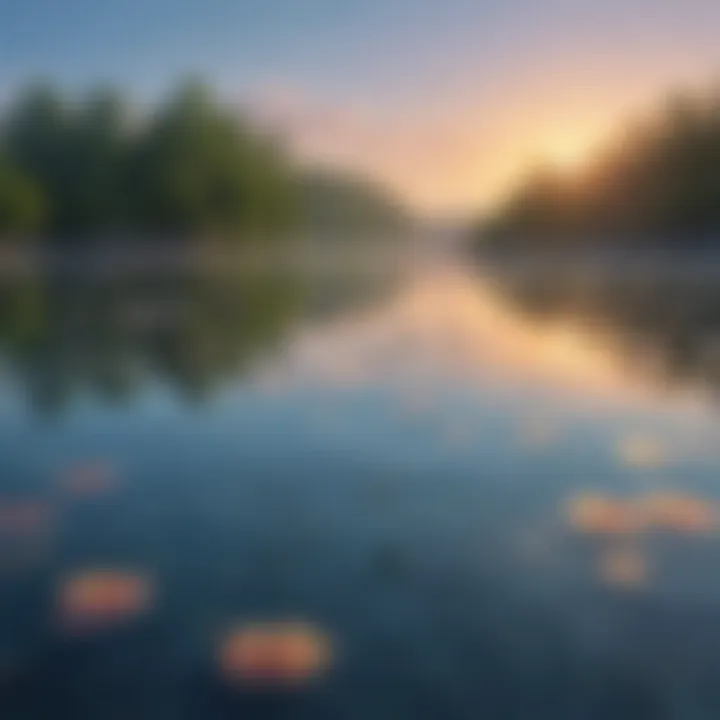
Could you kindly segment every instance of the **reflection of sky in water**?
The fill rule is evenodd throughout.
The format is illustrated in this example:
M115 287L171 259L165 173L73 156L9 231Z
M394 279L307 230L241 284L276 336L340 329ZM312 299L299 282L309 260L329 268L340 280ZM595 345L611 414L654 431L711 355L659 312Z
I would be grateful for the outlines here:
M339 650L335 670L288 717L336 717L351 705L359 717L419 717L420 707L431 707L428 717L473 717L479 702L491 717L509 717L543 701L553 717L624 717L654 717L652 708L692 706L707 681L700 668L719 663L717 616L709 607L720 595L715 569L720 549L713 534L682 536L653 529L622 537L594 537L569 526L564 509L570 497L595 491L625 497L663 490L688 492L713 503L718 496L712 413L694 398L658 396L613 365L585 359L576 345L559 373L549 357L531 354L544 341L521 336L521 325L495 317L462 277L444 276L424 280L394 303L297 331L279 355L208 403L191 409L159 382L126 407L109 408L85 398L60 418L36 420L10 398L1 411L3 486L50 502L61 517L49 550L25 571L1 578L7 585L0 628L0 656L15 669L17 707L28 700L21 687L44 687L46 708L59 701L77 713L87 683L97 704L114 697L113 672L139 691L126 693L119 705L130 711L156 704L158 717L172 717L176 698L195 697L199 717L224 717L241 700L215 683L212 666L221 634L239 623L290 618L316 623L333 637ZM77 570L106 567L153 577L157 592L151 617L87 646L53 635L46 622L57 579ZM86 458L111 464L115 478L110 492L63 494L60 472ZM663 461L650 469L628 458L627 443L662 449ZM158 683L140 682L146 672L155 673Z

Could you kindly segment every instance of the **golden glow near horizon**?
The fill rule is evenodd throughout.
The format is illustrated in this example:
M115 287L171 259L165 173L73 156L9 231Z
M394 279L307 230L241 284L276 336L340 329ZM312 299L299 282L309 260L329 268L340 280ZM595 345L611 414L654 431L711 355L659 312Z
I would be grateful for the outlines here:
M629 124L653 110L673 88L706 86L708 74L693 64L687 65L669 56L662 63L654 62L651 66L637 60L624 74L602 75L566 60L524 77L498 78L494 92L476 91L471 77L461 79L465 88L446 98L428 98L427 104L412 107L333 103L296 89L268 88L250 101L262 118L286 130L297 154L308 161L328 163L364 173L387 185L423 215L473 215L493 209L537 163L553 164L561 171L576 173Z
M612 135L617 123L607 118L608 111L599 111L594 118L589 108L580 113L568 113L566 117L541 119L530 109L522 113L525 123L507 122L501 126L482 118L480 111L459 111L438 121L414 120L387 122L345 118L332 121L319 132L306 134L299 145L301 154L362 171L388 185L422 214L479 212L496 206L531 169L539 164L549 164L562 172L575 173L591 160L597 147Z
M557 170L563 173L573 174L583 169L592 157L594 148L594 144L579 134L575 136L569 135L562 135L548 142L544 155L548 163Z
M555 97L549 100L541 85L508 95L505 105L490 107L469 97L455 102L414 111L361 107L336 107L297 92L277 90L255 99L254 104L262 119L278 126L288 133L295 151L301 159L343 167L366 174L386 184L422 214L464 213L482 211L500 202L518 181L538 163L554 163L560 170L575 171L593 156L595 150L622 125L623 118L632 117L636 99L626 97L616 89L611 93L596 92L592 98Z

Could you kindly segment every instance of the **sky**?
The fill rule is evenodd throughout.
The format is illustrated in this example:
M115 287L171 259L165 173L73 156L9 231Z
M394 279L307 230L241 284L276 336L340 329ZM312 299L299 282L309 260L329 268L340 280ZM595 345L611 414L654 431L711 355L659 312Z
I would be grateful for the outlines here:
M647 110L672 87L706 85L720 79L720 1L711 0L0 0L0 100L28 80L44 75L78 92L98 82L116 82L140 102L153 101L186 74L200 75L213 83L224 97L286 133L295 152L303 159L341 165L368 174L387 184L417 210L430 216L465 216L493 206L532 164L545 159L571 169L627 120Z

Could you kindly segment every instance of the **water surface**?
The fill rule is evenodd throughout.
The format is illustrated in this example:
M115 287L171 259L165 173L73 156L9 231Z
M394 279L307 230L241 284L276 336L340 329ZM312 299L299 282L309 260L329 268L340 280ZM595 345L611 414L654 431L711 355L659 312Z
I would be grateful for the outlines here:
M720 438L711 385L692 363L680 377L657 371L676 344L662 322L644 335L642 360L626 350L629 324L574 302L571 313L527 313L510 287L453 262L433 262L394 268L338 268L315 275L280 272L174 272L114 277L96 273L27 274L2 280L0 314L3 365L0 392L0 702L10 718L529 718L705 718L720 711L716 680L720 666L720 544L716 524ZM225 681L218 668L218 650L233 627L287 620L303 621L332 640L332 660L311 680L284 689ZM101 571L108 577L137 579L152 590L139 607L126 597L104 612L62 605L70 579Z

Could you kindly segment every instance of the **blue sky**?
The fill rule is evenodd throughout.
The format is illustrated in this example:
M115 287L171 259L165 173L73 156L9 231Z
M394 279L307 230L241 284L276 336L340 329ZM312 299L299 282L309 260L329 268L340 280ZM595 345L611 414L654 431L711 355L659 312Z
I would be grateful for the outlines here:
M280 107L302 150L360 166L397 187L417 204L439 209L480 204L506 183L534 153L574 154L670 86L720 77L720 2L713 0L367 0L0 0L0 93L5 95L31 76L48 75L76 89L103 80L124 85L142 100L162 92L179 76L193 72L209 78L228 98Z

